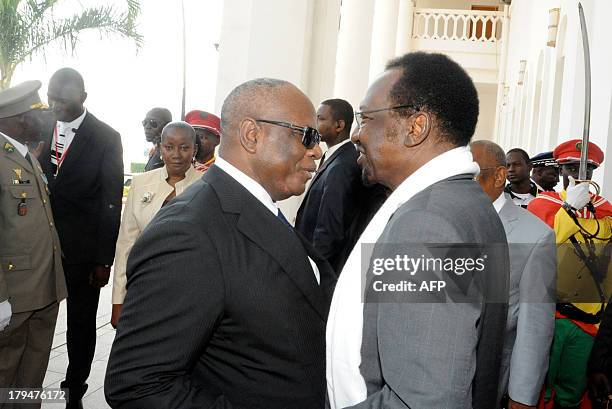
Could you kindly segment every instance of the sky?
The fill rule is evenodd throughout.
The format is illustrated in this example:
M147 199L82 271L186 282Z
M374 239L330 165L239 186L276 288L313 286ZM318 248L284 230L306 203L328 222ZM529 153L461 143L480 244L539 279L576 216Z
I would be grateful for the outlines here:
M35 55L33 59L18 66L11 85L36 78L42 82L41 97L45 102L49 77L60 67L73 67L83 75L88 96L84 106L94 115L121 133L123 143L125 170L129 172L131 162L143 162L150 147L145 140L141 122L150 108L158 106L169 108L175 120L180 119L182 87L182 55L181 0L141 0L141 13L137 21L139 31L144 37L143 45L138 51L133 41L116 36L107 37L96 31L83 31L74 54L55 44L47 48L44 54ZM220 36L223 0L184 0L186 21L187 79L186 112L197 109L214 112L218 56L215 46ZM55 18L68 17L84 6L101 5L114 5L120 10L126 10L125 0L61 0L53 11Z

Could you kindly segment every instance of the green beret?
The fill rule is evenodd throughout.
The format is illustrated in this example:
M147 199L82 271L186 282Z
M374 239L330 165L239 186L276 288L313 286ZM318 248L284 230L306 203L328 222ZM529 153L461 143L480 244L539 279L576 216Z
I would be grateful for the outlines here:
M42 84L37 80L30 81L27 81L13 87L0 91L0 119L15 116L30 111L30 110L43 108L44 106L41 102L38 91Z

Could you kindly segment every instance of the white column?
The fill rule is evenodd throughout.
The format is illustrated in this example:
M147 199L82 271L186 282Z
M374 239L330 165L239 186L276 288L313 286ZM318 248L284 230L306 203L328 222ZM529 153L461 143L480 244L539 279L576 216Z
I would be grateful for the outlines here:
M384 67L388 60L392 58L395 54L395 46L398 22L399 0L376 0L372 33L372 39L369 76L369 82L372 82L380 73L384 71Z
M355 109L357 109L366 92L369 78L369 71L374 5L374 0L343 0L341 8L341 19L338 40L338 48L336 56L336 67L334 93L334 97L344 99L351 103Z
M414 20L414 9L415 7L414 0L400 0L399 3L397 18L397 30L395 46L395 55L402 55L411 51L411 43Z

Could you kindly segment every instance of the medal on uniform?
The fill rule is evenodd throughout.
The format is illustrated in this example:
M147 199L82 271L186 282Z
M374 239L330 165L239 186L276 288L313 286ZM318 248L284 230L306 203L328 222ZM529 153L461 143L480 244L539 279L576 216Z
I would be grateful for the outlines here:
M13 170L17 177L17 180L21 181L22 175L22 169L16 168L18 169L13 169Z
M26 201L27 195L24 191L21 195L21 200L18 206L17 212L19 216L26 216L27 214L27 206Z

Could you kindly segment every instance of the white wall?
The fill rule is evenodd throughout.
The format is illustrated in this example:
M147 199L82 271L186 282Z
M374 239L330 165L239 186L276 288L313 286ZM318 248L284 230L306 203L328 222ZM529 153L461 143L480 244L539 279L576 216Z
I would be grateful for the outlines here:
M506 149L517 147L527 148L532 155L545 150L551 150L560 143L569 139L582 138L585 99L583 50L577 4L577 0L513 0L512 5L508 56L505 73L505 83L510 89L507 106L499 113L502 126L495 139ZM608 44L611 36L609 18L612 12L612 2L589 0L582 0L586 18L590 43L592 76L591 141L599 145L606 152L607 159L602 168L594 173L594 180L601 184L606 194L612 193L612 172L605 169L606 162L612 159L612 144L610 140L610 113L612 109L612 47ZM561 9L560 28L556 48L546 47L548 19L548 10L557 7ZM518 87L519 64L522 59L527 60L526 83ZM541 92L539 104L535 103L540 63L541 67ZM526 107L521 122L521 108ZM530 126L537 122L537 130Z
M496 114L495 107L497 99L497 86L494 84L489 84L475 83L478 92L479 104L479 116L477 125L473 140L482 140L480 139L492 140L494 136L495 114Z
M272 77L290 81L302 89L307 89L309 79L313 9L313 0L225 0L219 51L219 69L217 81L216 105L219 112L223 100L234 87L247 80L259 77Z

